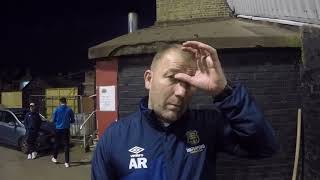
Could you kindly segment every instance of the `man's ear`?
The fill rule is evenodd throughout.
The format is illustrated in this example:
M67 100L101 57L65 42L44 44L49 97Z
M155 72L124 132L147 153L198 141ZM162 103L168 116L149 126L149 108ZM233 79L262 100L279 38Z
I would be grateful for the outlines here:
M144 74L145 88L148 90L150 90L152 78L152 71L150 70L146 70Z

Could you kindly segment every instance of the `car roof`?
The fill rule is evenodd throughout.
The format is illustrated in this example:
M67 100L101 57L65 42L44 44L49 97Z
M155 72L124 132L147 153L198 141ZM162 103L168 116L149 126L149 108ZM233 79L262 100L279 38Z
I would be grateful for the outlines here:
M22 108L4 108L2 109L0 108L1 111L5 111L10 112L16 115L19 114L26 114L28 111L26 109Z
M16 115L22 115L20 114L25 115L28 111L29 113L29 110L24 108L7 108L1 109L0 107L0 110L7 111L11 112ZM40 113L39 114L46 120L49 120L45 117Z
M7 110L9 110L15 113L16 112L27 112L27 110L23 108L7 108Z

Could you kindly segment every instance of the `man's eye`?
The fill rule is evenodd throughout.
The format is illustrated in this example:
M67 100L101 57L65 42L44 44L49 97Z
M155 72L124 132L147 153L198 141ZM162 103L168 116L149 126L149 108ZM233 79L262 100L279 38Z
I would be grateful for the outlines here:
M173 82L174 82L178 79L175 79L174 75L170 75L169 77L168 75L168 79Z

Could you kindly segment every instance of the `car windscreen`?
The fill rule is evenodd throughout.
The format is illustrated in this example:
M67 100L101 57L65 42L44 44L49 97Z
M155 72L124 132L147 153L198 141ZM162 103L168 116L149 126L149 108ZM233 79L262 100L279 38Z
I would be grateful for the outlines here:
M25 114L27 113L24 112L14 112L14 113L21 123L24 123Z

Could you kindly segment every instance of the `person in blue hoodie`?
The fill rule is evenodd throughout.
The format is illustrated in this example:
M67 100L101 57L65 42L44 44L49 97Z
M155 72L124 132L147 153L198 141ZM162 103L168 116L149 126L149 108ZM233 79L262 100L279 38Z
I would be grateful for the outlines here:
M277 151L278 147L274 131L268 121L266 121L254 98L250 96L245 87L240 84L233 84L227 81L220 63L216 49L206 44L195 41L187 41L181 45L177 44L171 45L159 51L154 57L150 69L146 70L144 74L145 87L149 92L149 96L142 98L138 111L124 118L119 119L106 129L97 146L92 160L91 179L96 180L202 180L216 180L216 156L218 152L225 152L236 156L256 159L270 157ZM189 109L188 105L193 93L198 89L213 97L212 107L205 109Z
M65 158L65 167L69 167L69 158L70 148L69 144L70 136L70 123L74 123L75 122L73 110L67 106L67 101L65 97L61 97L60 100L60 106L58 106L55 110L53 114L53 121L55 125L55 134L56 132L55 144L53 154L53 156L51 160L52 162L57 163L58 152L60 144L62 143L64 144Z
M42 121L36 106L35 103L31 102L29 105L30 112L28 112L25 116L24 120L24 124L26 129L26 135L27 139L26 139L28 146L28 154L27 159L35 159L37 155L36 145L37 141L38 133L39 132Z

